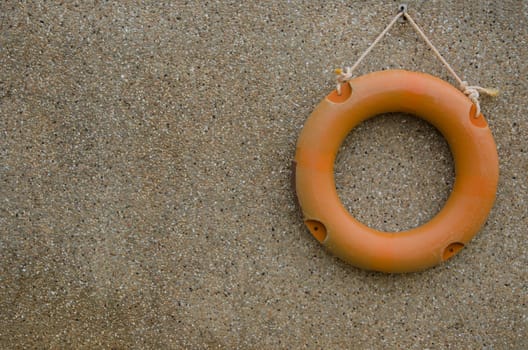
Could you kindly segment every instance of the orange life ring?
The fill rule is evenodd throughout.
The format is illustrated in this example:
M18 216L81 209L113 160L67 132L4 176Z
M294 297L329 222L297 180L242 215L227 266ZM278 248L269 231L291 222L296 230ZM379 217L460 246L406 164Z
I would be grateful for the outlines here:
M306 225L315 238L336 255L355 266L370 270L386 272L409 272L423 270L448 259L458 252L482 227L493 205L499 176L498 159L495 142L483 115L476 116L476 107L465 95L447 82L427 74L402 70L387 70L368 74L354 79L342 85L342 95L333 90L316 108L307 120L299 137L296 150L294 175L296 191ZM422 226L402 232L383 232L370 228L353 218L339 200L335 185L333 166L339 147L350 131L361 122L371 117L388 112L401 112L413 114L431 123L441 132L449 144L455 163L455 181L452 192L442 210L431 220Z

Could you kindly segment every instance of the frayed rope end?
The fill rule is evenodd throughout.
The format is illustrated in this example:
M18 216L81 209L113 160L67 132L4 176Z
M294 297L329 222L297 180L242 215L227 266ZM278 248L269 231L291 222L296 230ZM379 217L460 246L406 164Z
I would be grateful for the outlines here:
M500 90L496 88L481 88L481 92L489 96L494 97L498 96L500 94Z

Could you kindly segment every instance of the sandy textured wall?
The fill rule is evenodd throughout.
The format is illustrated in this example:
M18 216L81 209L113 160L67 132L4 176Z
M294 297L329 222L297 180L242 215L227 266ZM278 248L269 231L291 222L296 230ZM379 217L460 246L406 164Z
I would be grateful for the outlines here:
M463 252L446 264L419 274L389 275L365 272L342 263L323 250L303 226L290 187L290 167L299 130L317 102L333 88L333 69L353 62L392 18L398 2L373 1L315 2L288 1L242 2L110 2L53 4L2 2L0 9L0 347L77 348L290 348L383 349L405 348L527 349L527 180L528 165L527 78L527 1L408 1L410 12L461 76L475 84L498 87L503 91L498 99L482 98L481 103L497 142L501 174L496 204L485 227ZM451 188L454 176L452 158L442 137L430 125L405 115L391 115L371 120L350 134L336 163L336 183L344 204L362 221L379 229L399 230L425 223L440 209ZM407 24L397 25L359 69L359 74L381 69L400 68L422 71L453 81Z

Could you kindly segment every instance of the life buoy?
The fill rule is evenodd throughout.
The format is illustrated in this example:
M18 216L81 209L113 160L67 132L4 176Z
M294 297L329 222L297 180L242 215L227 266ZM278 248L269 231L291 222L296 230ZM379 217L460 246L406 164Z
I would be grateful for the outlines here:
M493 205L499 176L498 159L495 142L483 114L475 115L476 107L465 95L447 82L427 74L402 70L387 70L368 74L354 79L342 85L341 96L335 90L319 104L307 120L299 137L296 149L294 175L296 192L306 225L315 238L340 258L360 268L385 272L410 272L426 269L450 258L463 248L482 227ZM455 162L455 180L452 192L441 211L426 224L403 232L383 232L370 228L353 218L339 200L334 181L334 162L340 146L350 131L361 122L371 117L388 112L400 112L409 113L424 119L437 128L447 140Z

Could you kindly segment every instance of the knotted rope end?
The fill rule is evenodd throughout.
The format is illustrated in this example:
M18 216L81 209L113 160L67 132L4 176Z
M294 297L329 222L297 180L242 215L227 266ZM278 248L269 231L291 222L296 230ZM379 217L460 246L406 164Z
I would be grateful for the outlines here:
M498 96L500 94L500 90L496 88L482 88L482 92L489 96L494 97Z
M480 94L482 93L487 95L493 97L497 96L499 94L499 90L495 88L486 88L478 86L468 86L467 81L462 81L460 85L460 90L475 104L476 108L476 113L475 117L477 118L480 116L481 110L479 100Z
M338 95L340 96L341 94L341 85L342 83L346 83L352 79L352 69L349 67L345 67L344 69L338 68L335 69L334 72L337 76L336 77L336 90Z

